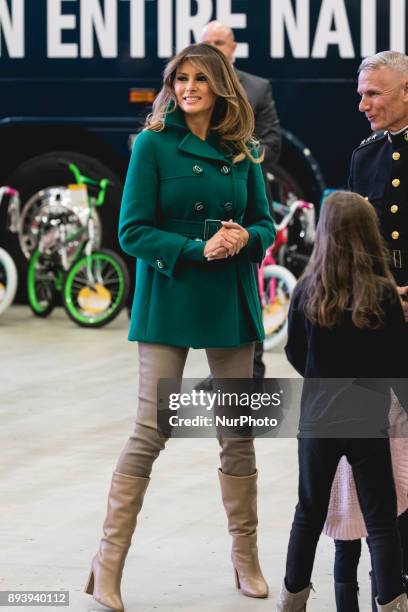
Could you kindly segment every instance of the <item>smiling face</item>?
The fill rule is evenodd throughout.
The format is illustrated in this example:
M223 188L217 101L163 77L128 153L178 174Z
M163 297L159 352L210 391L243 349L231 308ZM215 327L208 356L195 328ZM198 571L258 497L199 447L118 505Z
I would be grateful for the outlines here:
M382 67L373 69L364 70L360 73L358 81L358 93L361 97L359 108L360 112L365 113L373 131L380 130L398 131L408 125L408 78L401 72L391 68Z
M197 117L201 116L205 119L210 119L216 102L217 97L210 88L207 77L200 69L200 65L190 61L186 61L178 67L174 82L174 91L177 99L177 103L181 110L189 116L193 117Z

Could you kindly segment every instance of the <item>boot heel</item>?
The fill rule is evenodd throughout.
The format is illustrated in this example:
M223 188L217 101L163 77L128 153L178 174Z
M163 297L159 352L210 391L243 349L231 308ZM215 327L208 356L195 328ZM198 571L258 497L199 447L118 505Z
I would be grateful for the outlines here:
M94 589L94 575L93 570L91 570L87 583L85 587L85 593L91 595L93 595Z
M241 587L238 573L236 569L234 567L235 584L237 589L240 590Z

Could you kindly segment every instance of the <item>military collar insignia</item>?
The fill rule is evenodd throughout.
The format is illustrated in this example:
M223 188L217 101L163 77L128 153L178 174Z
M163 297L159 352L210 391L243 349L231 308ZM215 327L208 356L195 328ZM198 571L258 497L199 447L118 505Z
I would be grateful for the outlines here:
M387 133L383 131L379 132L375 132L371 134L368 138L362 140L359 146L365 145L370 143L376 140L380 137L385 135Z
M386 136L388 133L384 131L377 131L379 132L375 132L372 134L367 138L362 140L358 148L377 142L382 138Z
M408 142L408 126L403 129L397 133L393 134L391 132L387 132L387 137L389 142L392 144L393 148L397 148L405 146Z

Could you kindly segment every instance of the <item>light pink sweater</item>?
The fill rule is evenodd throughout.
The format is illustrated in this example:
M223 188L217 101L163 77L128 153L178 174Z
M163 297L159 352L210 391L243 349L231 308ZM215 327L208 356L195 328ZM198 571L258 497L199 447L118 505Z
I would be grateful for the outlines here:
M332 488L328 512L323 532L330 537L342 540L353 540L368 536L357 495L356 488L351 467L344 455L340 460ZM391 451L398 506L398 515L408 509L408 422L406 413L399 404L394 394L392 394L390 413L390 436L397 430L401 436L405 434L406 437L391 438Z

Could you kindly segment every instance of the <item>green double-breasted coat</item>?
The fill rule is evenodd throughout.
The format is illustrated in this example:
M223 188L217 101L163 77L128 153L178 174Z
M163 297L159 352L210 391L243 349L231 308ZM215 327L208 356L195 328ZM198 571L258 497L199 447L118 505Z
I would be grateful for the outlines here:
M263 339L263 327L255 278L251 262L261 262L267 247L274 241L275 229L270 214L260 165L246 159L234 165L214 134L204 141L192 134L186 126L182 112L178 110L166 115L165 128L160 132L145 130L137 137L133 149L125 185L120 215L119 237L122 250L137 259L135 292L128 339L152 343L198 348L231 347ZM250 236L247 246L236 256L223 260L207 262L203 255L205 243L203 231L205 219L228 220L232 218L246 227Z

